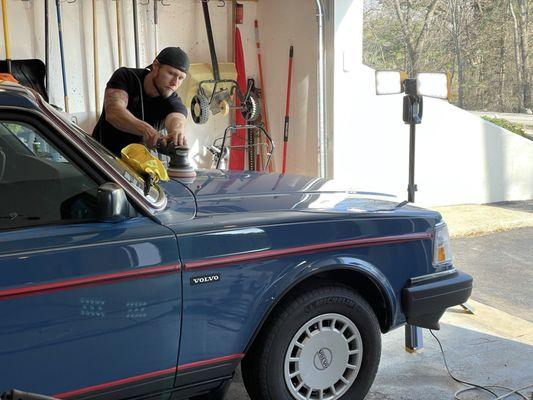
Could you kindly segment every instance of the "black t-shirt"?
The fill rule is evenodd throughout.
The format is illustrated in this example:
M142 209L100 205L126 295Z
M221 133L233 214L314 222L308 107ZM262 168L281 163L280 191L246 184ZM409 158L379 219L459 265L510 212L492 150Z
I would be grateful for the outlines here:
M143 85L144 79L150 70L146 69L137 69L122 67L115 71L111 78L108 82L106 88L113 89L120 89L128 92L128 102L127 109L137 118L143 120L152 126L158 131L164 129L166 116L171 113L177 112L187 116L187 110L178 96L174 93L166 99L161 97L150 97L144 90ZM106 121L105 107L93 132L93 137L114 153L119 156L122 148L132 143L142 143L142 136L135 135L119 130ZM141 105L141 97L144 108L144 117ZM142 97L140 94L142 89Z

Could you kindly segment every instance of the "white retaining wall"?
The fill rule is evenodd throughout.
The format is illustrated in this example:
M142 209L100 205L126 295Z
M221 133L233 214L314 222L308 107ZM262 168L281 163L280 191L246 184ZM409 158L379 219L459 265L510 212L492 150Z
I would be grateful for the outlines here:
M426 205L441 205L471 203L482 203L533 198L533 141L514 134L441 100L425 99L423 122L417 127L416 150L416 168L415 183L419 186L415 202ZM362 4L357 0L335 0L335 21L336 33L335 42L334 149L334 174L336 179L355 188L379 191L394 194L403 199L407 198L409 140L409 127L402 122L402 95L386 96L375 96L374 70L361 65L361 42L352 38L361 38L362 26Z

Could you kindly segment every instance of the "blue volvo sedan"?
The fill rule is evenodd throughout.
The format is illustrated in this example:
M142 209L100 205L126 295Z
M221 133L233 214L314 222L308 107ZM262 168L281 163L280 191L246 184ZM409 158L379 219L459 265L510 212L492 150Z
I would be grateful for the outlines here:
M14 84L0 84L0 392L16 389L62 399L220 399L240 364L245 385L253 400L363 400L376 375L381 353L380 335L407 323L435 330L446 308L467 301L472 289L472 278L454 269L446 224L438 213L394 202L390 198L329 190L327 180L297 176L250 172L200 171L192 184L174 179L145 188L145 179L116 158L30 90Z

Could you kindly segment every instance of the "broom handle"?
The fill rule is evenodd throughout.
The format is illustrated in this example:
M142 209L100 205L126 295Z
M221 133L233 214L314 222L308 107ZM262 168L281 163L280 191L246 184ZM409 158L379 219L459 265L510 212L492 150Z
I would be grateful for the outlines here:
M11 59L10 50L10 46L9 33L7 13L7 7L6 0L2 0L2 5L3 23L4 37L6 58L8 71L11 75L12 71Z
M157 4L158 0L154 0L154 10L153 8L154 16L154 42L155 54L155 58L157 57L158 53L158 6Z
M269 132L269 122L267 109L266 94L266 87L264 79L262 64L262 58L260 41L259 28L258 20L255 20L254 23L255 29L256 43L258 63L259 74L261 90L261 104L263 112L263 121L266 131ZM272 162L268 165L269 172L275 171L274 158L272 158ZM258 165L263 165L261 159ZM258 154L262 159L263 154ZM263 140L260 141L263 142Z
M123 63L122 46L122 40L121 35L122 25L120 7L120 0L116 0L115 5L116 3L116 9L117 31L117 37L118 57L118 61L119 67L122 67Z
M289 66L288 83L287 90L286 109L284 131L284 141L283 156L283 160L282 173L285 174L286 170L286 162L288 142L289 130L289 121L290 103L291 91L292 77L293 61L294 49L291 45L289 55Z
M98 44L97 21L96 8L96 0L92 0L93 20L93 37L94 71L94 75L95 97L95 109L97 118L99 117L100 111L100 102L99 79L99 67L98 69L99 61L98 52L97 48Z
M56 0L56 8L58 28L59 41L60 47L61 65L62 71L63 87L65 107L65 112L69 113L69 104L67 84L65 64L64 55L63 41L61 21L61 15L60 0Z
M44 3L45 26L45 57L46 79L46 90L49 98L50 96L50 89L49 66L49 0L45 0Z
M140 59L139 48L138 27L138 15L137 2L136 0L132 0L133 10L134 35L135 49L135 54L136 68L140 68Z

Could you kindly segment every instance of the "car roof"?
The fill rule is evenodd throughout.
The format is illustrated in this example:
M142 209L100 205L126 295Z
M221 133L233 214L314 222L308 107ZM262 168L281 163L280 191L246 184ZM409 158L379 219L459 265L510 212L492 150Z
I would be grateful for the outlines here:
M15 107L33 110L41 110L35 92L19 84L6 81L0 81L0 108L7 107Z

